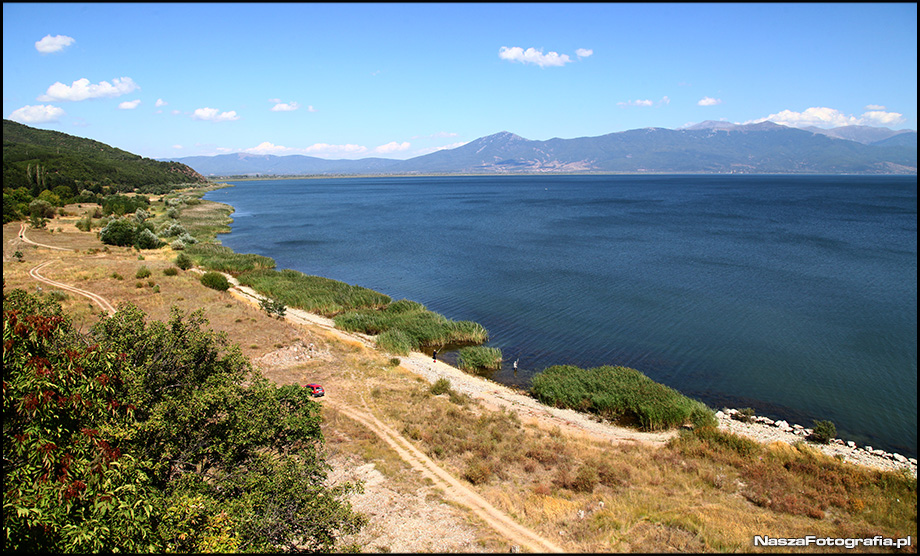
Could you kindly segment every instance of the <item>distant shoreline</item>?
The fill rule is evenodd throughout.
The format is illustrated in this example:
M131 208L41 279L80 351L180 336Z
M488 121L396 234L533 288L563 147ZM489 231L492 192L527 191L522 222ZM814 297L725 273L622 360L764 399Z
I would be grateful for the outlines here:
M740 172L730 173L694 172L614 172L599 171L595 172L517 172L513 173L501 172L466 173L373 174L331 174L283 175L271 176L267 175L253 176L204 176L212 182L229 180L236 181L257 181L337 179L374 178L451 177L496 177L517 176L524 177L547 176L694 176L812 176L865 176L880 177L889 176L894 177L917 176L917 173L909 174L888 173L884 174L866 173L749 173Z

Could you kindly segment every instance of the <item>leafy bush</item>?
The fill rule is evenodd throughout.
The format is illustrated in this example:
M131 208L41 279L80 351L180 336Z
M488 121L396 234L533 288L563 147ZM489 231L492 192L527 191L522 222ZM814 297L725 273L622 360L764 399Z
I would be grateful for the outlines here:
M99 233L100 240L106 244L120 246L132 246L135 241L135 224L127 219L116 218L109 221L106 225Z
M201 277L200 282L207 287L220 291L225 291L229 289L230 285L227 279L223 274L215 272L206 272Z
M732 419L737 420L741 422L747 423L751 422L755 414L754 409L750 408L742 408L732 415Z
M145 264L137 270L136 275L135 274L136 279L143 279L148 277L152 274L149 268Z
M260 302L260 307L264 310L271 316L276 316L280 318L284 317L287 307L281 302L277 300L269 298L262 298Z
M162 243L151 230L144 228L137 233L137 238L135 244L139 249L155 249L160 247Z
M178 273L178 268L174 267L169 267L163 270L164 275L169 276L176 276Z
M813 422L813 431L809 438L812 441L823 444L827 444L836 437L836 428L833 422L824 420Z
M439 395L447 393L451 390L451 384L450 380L444 377L441 377L433 384L429 390L432 395Z

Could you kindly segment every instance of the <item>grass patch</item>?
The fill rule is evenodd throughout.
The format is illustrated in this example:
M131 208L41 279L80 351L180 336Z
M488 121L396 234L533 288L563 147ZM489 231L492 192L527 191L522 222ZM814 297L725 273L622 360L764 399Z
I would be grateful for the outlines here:
M635 369L617 366L607 366L585 369L569 365L556 365L548 368L535 376L532 382L532 394L545 404L597 414L605 418L647 430L658 430L677 427L690 422L696 426L714 426L716 422L713 411L700 402L691 399L668 387L654 381Z

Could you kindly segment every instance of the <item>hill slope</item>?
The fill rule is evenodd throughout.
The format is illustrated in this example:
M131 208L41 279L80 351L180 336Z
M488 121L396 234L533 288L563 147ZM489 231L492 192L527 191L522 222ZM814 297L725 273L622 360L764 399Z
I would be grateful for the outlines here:
M82 138L55 131L37 129L8 120L3 120L3 188L33 187L37 185L38 191L66 185L74 193L100 186L108 186L117 191L128 191L138 188L184 183L205 183L208 179L183 163L159 161L139 156L90 139Z

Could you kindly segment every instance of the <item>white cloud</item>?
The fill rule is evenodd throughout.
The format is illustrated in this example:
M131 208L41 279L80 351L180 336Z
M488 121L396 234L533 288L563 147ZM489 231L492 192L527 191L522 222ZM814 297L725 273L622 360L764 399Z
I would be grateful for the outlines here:
M196 109L191 116L192 118L197 120L218 122L223 121L231 121L239 119L239 117L235 111L221 112L217 109L206 107L202 108Z
M10 114L9 119L23 123L39 123L56 122L61 117L65 115L65 111L58 107L51 105L28 105L14 111Z
M502 46L499 51L499 58L513 62L520 62L525 64L529 63L537 65L541 67L552 66L561 66L572 61L567 54L562 55L552 51L547 54L533 48L529 48L525 50L520 47L512 47L510 48Z
M315 108L311 105L310 104L307 108L307 111L313 113L311 112L316 112Z
M135 109L141 102L140 98L136 100L123 102L118 105L118 109L126 110Z
M874 105L870 104L865 107L865 110L870 111L883 111L886 109L885 106L878 105Z
M668 96L664 96L659 102L659 104L663 104L667 105L670 104L670 99Z
M99 84L90 84L89 80L85 78L78 79L70 86L57 82L50 86L44 95L38 96L37 101L80 101L93 98L114 97L120 96L141 89L130 77L114 78L111 83L102 80Z
M278 103L274 105L271 109L271 111L278 112L290 111L294 111L299 108L299 104L296 102L286 103L282 103L278 102Z
M183 145L179 144L176 144L171 147L174 149L175 149L179 150L184 148Z
M374 152L382 154L386 154L394 152L405 151L410 148L410 143L406 142L400 143L394 141L383 145L379 146L374 149Z
M57 35L52 37L50 34L35 43L35 48L40 52L44 54L57 52L74 43L76 40L71 37L63 35Z
M593 50L589 49L586 49L580 48L576 50L576 55L580 58L585 58L590 56L593 55Z
M652 106L653 102L650 100L633 100L629 101L623 102L618 102L617 105L622 106L634 106L645 107Z
M282 154L297 151L295 149L273 144L266 141L252 148L244 149L244 152L255 154Z
M302 152L322 156L326 156L346 154L351 155L362 154L368 151L366 147L352 144L338 145L334 145L323 143L318 143L305 148Z
M160 98L158 98L155 104L156 107L159 107L166 106L168 103Z
M855 125L876 126L874 127L896 125L903 122L903 115L899 113L880 110L870 110L858 117L845 114L835 109L824 107L811 107L802 112L786 110L747 123L759 123L765 121L770 121L775 123L792 127L805 127L812 126L824 128L829 128Z
M413 154L415 156L419 156L442 150L452 149L460 147L468 143L469 142L459 142L451 144L437 147L433 147L416 150Z
M714 106L722 103L722 100L709 97L705 97L696 103L700 106Z

